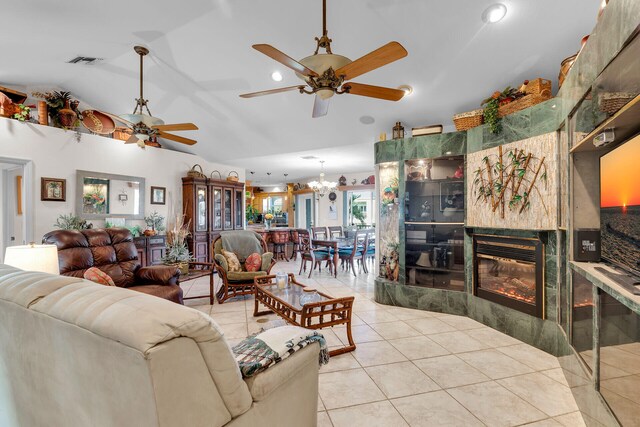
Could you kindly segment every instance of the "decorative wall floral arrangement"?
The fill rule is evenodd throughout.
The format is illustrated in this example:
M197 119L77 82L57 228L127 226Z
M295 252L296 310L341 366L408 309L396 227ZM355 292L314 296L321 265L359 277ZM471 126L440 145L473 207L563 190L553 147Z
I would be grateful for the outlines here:
M497 155L488 155L483 158L480 166L474 171L473 194L476 203L487 204L491 207L492 212L500 211L501 218L504 218L505 208L520 213L531 208L532 199L542 207L545 213L549 216L549 210L545 204L541 191L547 190L547 168L545 164L545 157L538 158L531 152L526 153L522 150L516 149L503 154L503 147L499 146Z

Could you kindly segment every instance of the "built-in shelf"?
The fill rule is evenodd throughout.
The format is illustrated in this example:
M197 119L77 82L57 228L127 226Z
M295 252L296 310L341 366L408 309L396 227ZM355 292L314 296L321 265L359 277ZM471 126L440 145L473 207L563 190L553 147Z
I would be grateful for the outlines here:
M454 273L463 273L464 275L464 269L463 267L457 268L459 269L454 268L452 269L446 268L430 267L426 267L415 265L409 265L405 268L410 269L412 269L429 271L433 272Z
M451 182L463 182L463 179L459 178L446 178L442 179L431 179L411 180L406 180L406 183L430 183Z
M638 95L612 116L606 120L571 148L570 153L578 152L602 150L610 150L618 144L628 139L636 134L640 120L640 95ZM594 147L593 142L594 138L605 130L613 127L615 134L615 142L599 147Z
M339 186L336 188L340 191L360 191L371 190L375 190L375 184L358 184L354 185Z

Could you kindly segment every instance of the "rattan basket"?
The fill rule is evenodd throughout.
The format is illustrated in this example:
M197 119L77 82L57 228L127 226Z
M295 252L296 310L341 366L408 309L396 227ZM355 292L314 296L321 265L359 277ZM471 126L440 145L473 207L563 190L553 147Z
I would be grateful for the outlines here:
M188 171L187 176L193 178L205 178L206 180L206 176L203 172L202 167L198 164L196 164ZM196 167L199 168L199 171L196 170Z
M604 93L600 95L599 100L599 106L600 110L610 115L614 114L618 111L634 98L638 95L636 94L624 92L615 92L613 93Z
M457 131L463 131L479 126L483 124L483 109L478 109L473 111L457 114L453 116L453 121L455 125Z
M227 177L226 180L230 182L238 182L239 180L239 176L237 172L235 171L231 171ZM234 174L235 174L235 176L231 175Z
M498 112L499 117L503 117L530 107L550 99L552 98L551 85L551 81L544 79L538 78L526 84L525 91L527 95L512 102L500 106Z

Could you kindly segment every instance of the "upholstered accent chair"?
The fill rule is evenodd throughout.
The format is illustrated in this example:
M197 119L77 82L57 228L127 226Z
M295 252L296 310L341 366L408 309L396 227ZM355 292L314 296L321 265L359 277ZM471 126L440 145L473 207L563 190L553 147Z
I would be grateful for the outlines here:
M212 242L212 251L216 270L222 281L222 285L216 294L217 302L222 303L228 299L238 296L254 294L254 278L263 275L268 275L276 262L273 258L273 253L268 251L266 241L257 233L250 230L238 230L236 231L224 231ZM262 258L262 264L259 271L247 271L243 263L250 254L258 252ZM230 271L227 260L222 253L223 249L236 255L242 267L242 271L236 272Z
M183 303L183 292L178 284L179 274L178 267L165 265L142 267L137 255L137 251L130 231L125 228L109 228L105 229L71 230L57 230L47 233L43 238L42 243L57 245L60 275L82 278L87 269L96 267L111 277L116 286L160 297L181 304Z

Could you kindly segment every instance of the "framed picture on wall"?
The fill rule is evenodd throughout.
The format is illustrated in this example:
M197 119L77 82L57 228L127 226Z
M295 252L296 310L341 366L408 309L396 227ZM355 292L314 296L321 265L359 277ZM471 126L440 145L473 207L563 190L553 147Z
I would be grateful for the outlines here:
M166 189L165 187L161 187L151 186L151 199L150 203L152 204L161 205L165 205L166 203Z
M41 201L57 201L62 202L66 201L66 179L51 178L41 177Z

